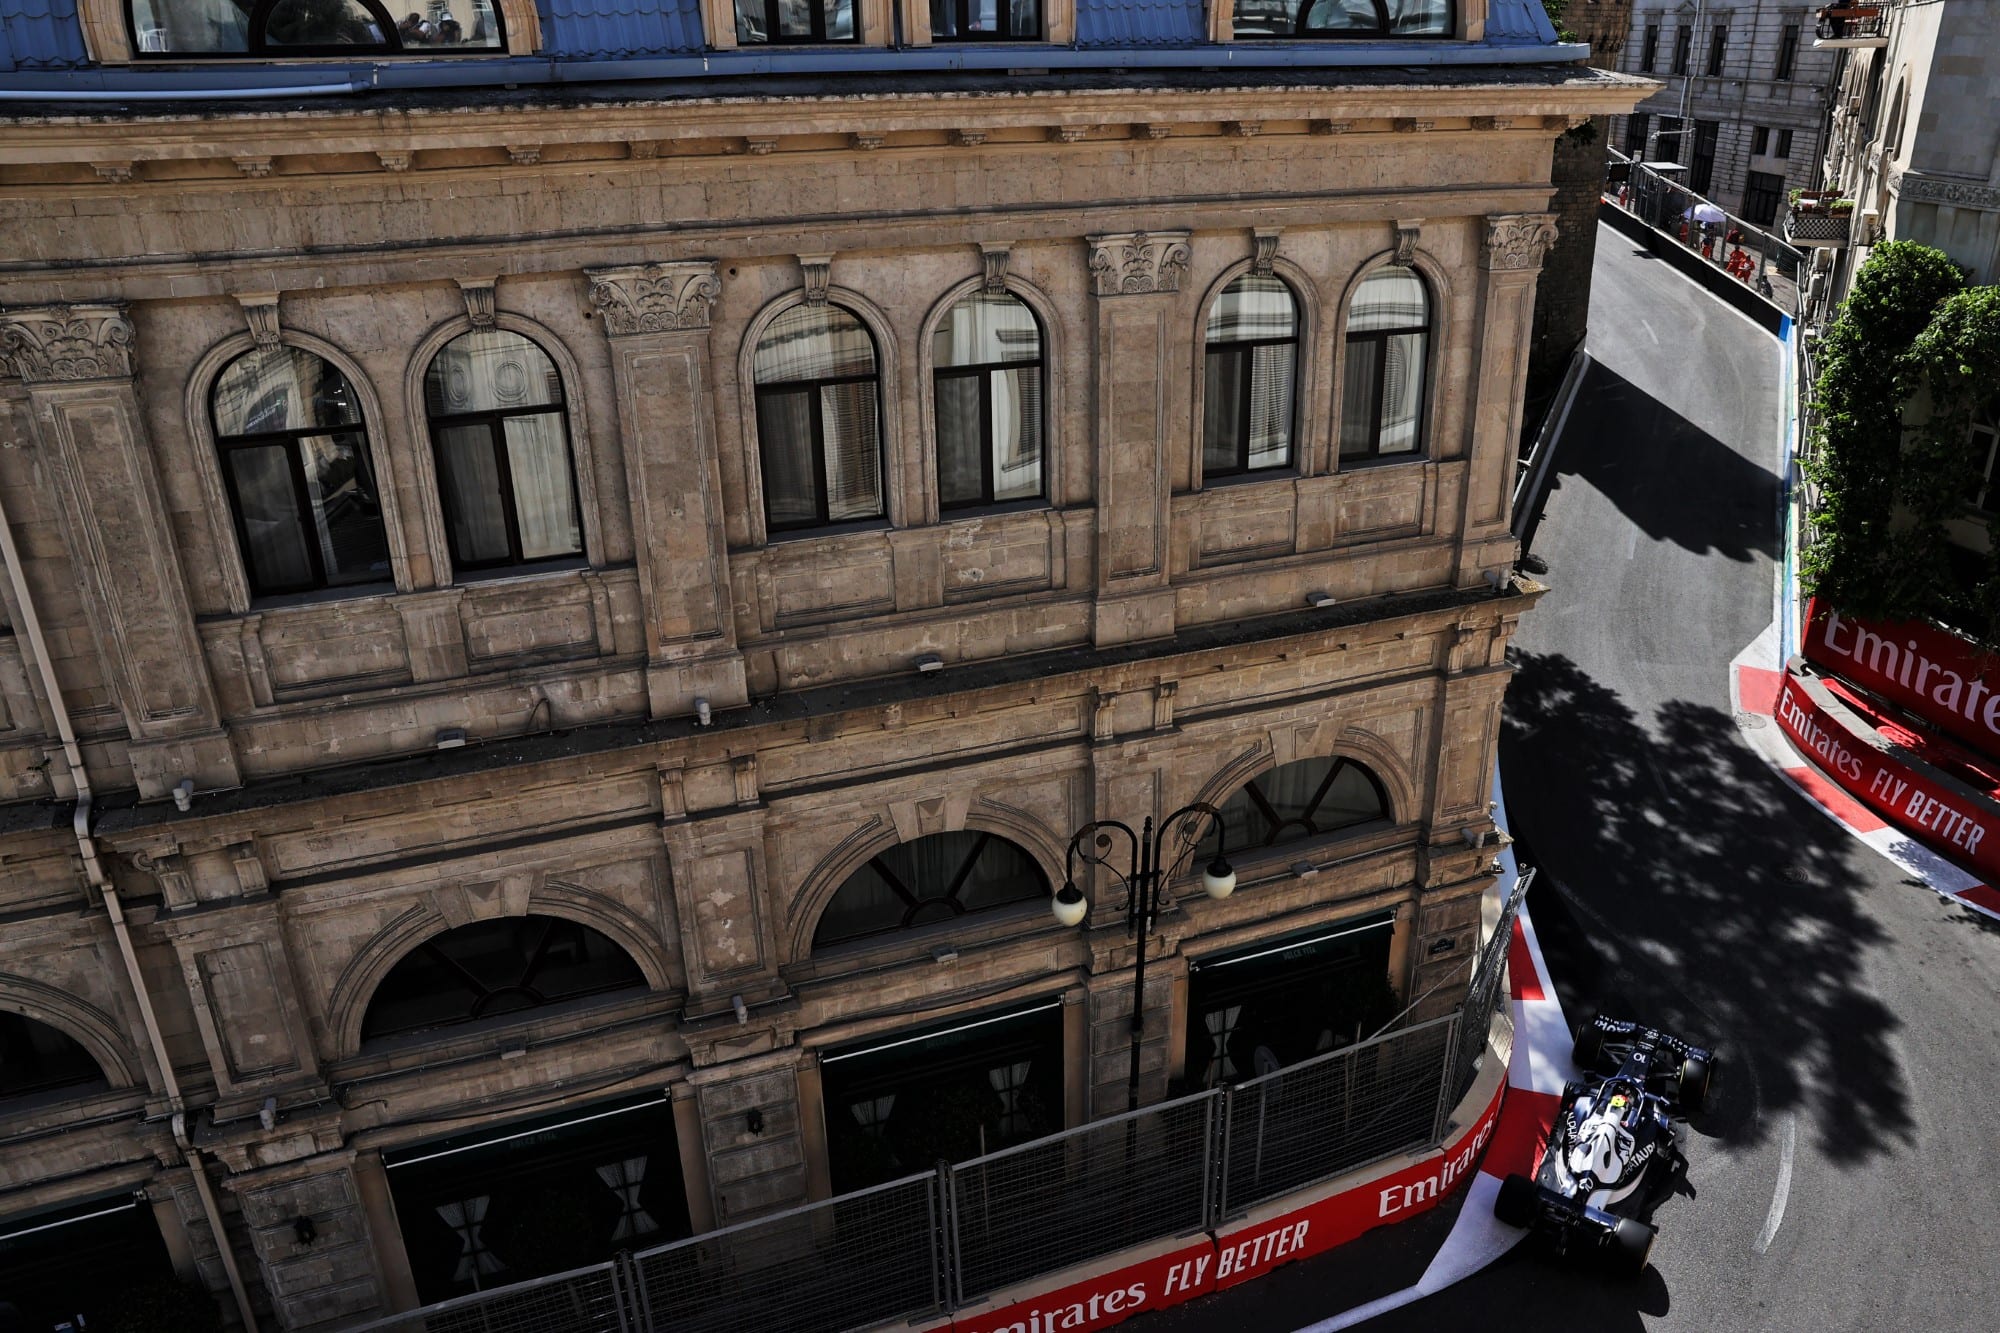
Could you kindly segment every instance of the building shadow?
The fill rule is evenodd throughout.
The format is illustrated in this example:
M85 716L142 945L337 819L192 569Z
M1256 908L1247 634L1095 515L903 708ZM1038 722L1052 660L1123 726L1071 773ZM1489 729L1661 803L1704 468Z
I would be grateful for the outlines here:
M1857 903L1868 881L1854 858L1874 855L1810 807L1739 738L1735 721L1722 710L1685 701L1669 702L1647 727L1618 696L1562 655L1521 654L1507 701L1501 748L1510 812L1527 863L1544 873L1530 901L1566 1006L1578 1022L1592 1009L1673 1029L1723 1052L1712 1109L1699 1129L1738 1144L1756 1144L1789 1110L1835 1161L1865 1160L1911 1139L1910 1102L1890 1047L1900 1021L1861 985L1859 957L1883 937Z

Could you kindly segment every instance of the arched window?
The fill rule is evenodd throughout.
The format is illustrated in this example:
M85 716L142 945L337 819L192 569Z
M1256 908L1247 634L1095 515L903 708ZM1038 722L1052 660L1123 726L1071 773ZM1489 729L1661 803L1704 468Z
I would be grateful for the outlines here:
M530 340L506 329L470 330L439 350L426 373L425 397L452 560L459 571L502 568L581 556L581 527L561 377L549 356Z
M1453 26L1451 0L1236 0L1232 31L1237 38L1273 37L1288 38L1451 36Z
M1249 781L1221 806L1226 845L1231 852L1249 851L1307 840L1390 817L1388 801L1378 779L1367 767L1346 758L1312 758L1280 766Z
M61 1089L78 1089L106 1083L102 1069L80 1043L52 1026L10 1011L0 1011L0 1099L44 1094Z
M1423 447L1422 419L1425 402L1430 315L1429 298L1422 278L1410 267L1387 266L1370 273L1356 288L1348 314L1341 412L1340 457L1345 461L1417 454Z
M364 1040L486 1020L583 997L644 987L646 982L638 966L616 943L598 931L571 921L541 915L479 922L451 930L422 943L398 961L377 987L364 1016L362 1034Z
M360 407L353 388L335 366L301 347L259 347L231 361L218 378L210 398L213 427L240 548L253 595L270 595L390 580L388 545Z
M960 831L927 836L890 848L855 871L840 887L820 918L813 940L814 949L946 921L965 915L1049 896L1046 877L1027 851L1000 837L979 831Z
M1291 465L1299 323L1296 298L1281 279L1245 273L1224 287L1210 310L1206 329L1205 382L1203 405L1203 476L1209 478Z
M872 338L858 318L839 306L799 304L778 315L764 331L754 356L758 437L768 531L777 532L876 518L884 514L877 361Z
M348 56L365 55L491 53L506 49L503 27L495 0L429 0L397 22L388 6L375 0L128 0L134 52L141 56Z
M1032 311L1020 299L1002 292L979 291L953 305L933 337L934 391L940 508L947 509L1040 497L1043 493L1043 345L1040 327Z

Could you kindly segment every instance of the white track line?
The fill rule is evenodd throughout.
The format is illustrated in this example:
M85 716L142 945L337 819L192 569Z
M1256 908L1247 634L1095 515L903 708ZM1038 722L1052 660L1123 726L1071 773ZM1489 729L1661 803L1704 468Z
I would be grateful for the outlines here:
M1787 1114L1784 1125L1780 1163L1772 1201L1764 1226L1757 1239L1754 1248L1757 1254L1762 1255L1767 1251L1782 1223L1787 1205L1796 1147L1796 1116Z

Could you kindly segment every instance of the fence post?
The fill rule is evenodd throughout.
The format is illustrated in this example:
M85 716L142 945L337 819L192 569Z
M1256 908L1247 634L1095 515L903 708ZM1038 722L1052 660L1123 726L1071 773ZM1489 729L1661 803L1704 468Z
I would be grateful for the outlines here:
M1445 1054L1440 1074L1440 1082L1430 1142L1434 1148L1442 1142L1448 1115L1456 1098L1453 1087L1461 1029L1465 1016L1463 1006L1452 1015L1446 1031Z
M1204 1227L1212 1228L1215 1224L1216 1186L1216 1160L1215 1151L1216 1119L1215 1114L1216 1098L1212 1095L1204 1101L1204 1130L1202 1138L1204 1159L1202 1165L1202 1202L1201 1213Z
M1214 1218L1217 1227L1227 1214L1229 1206L1229 1162L1232 1139L1234 1089L1226 1085L1216 1095L1216 1115L1220 1122L1220 1133L1212 1139L1216 1156L1217 1196Z
M643 1282L638 1280L632 1255L629 1250L621 1249L614 1254L611 1270L613 1300L618 1316L620 1333L651 1333L650 1319L645 1314Z
M945 1311L954 1313L963 1303L962 1247L959 1236L960 1221L954 1174L949 1163L941 1160L936 1167L937 1192L942 1214L943 1269L941 1276Z

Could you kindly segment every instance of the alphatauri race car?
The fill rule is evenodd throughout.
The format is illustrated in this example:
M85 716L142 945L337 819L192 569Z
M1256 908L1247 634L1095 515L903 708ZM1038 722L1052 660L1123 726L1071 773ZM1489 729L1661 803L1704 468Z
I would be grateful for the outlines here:
M1679 1146L1679 1122L1706 1110L1715 1055L1670 1034L1632 1022L1596 1017L1576 1029L1573 1055L1584 1080L1567 1085L1536 1177L1510 1175L1503 1181L1494 1208L1499 1221L1544 1235L1561 1254L1579 1251L1599 1256L1613 1271L1635 1277L1645 1269L1656 1229L1649 1220L1658 1206L1684 1183L1688 1164Z

